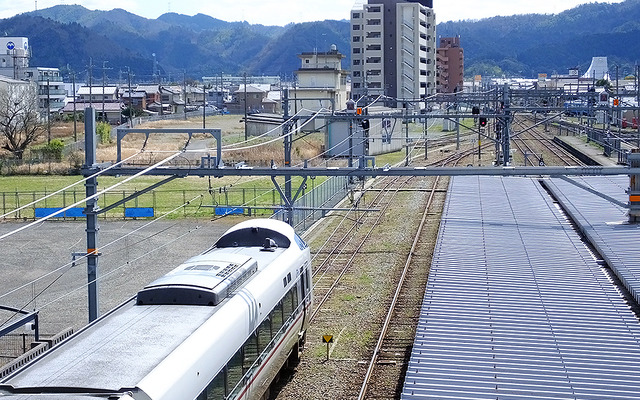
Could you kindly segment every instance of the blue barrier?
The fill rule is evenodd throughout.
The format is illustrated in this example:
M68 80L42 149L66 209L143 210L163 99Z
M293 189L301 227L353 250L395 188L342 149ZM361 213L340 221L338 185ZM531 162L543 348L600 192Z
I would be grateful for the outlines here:
M64 212L57 215L53 218L85 218L86 216L84 213L84 208L71 208ZM35 208L35 218L44 218L49 216L63 209L61 206L56 208Z
M142 207L140 208L125 208L125 218L145 218L154 217L154 208L150 207Z
M215 210L215 216L236 215L243 215L244 213L244 208L242 207L216 207Z

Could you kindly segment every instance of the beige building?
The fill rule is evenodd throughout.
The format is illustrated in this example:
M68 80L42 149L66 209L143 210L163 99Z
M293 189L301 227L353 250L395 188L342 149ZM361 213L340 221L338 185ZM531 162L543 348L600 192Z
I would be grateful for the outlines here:
M295 112L302 109L312 111L327 110L336 111L344 109L349 96L347 81L348 71L342 69L342 60L345 56L338 51L335 45L332 45L331 50L327 52L319 52L303 53L299 55L301 62L301 68L296 71L297 79L296 89L290 91L290 98L294 100L295 105L291 110Z
M424 106L418 100L436 93L436 26L432 0L368 0L367 4L359 4L351 11L352 79L352 99L358 100L381 96L385 96L387 105L401 108L405 102L408 107L416 109Z

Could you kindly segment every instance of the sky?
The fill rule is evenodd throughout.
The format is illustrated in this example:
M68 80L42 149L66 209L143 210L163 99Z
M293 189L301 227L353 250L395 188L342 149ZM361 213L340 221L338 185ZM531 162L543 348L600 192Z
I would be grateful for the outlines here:
M357 2L361 3L365 0L182 0L34 0L30 1L20 0L0 0L0 18L7 18L20 13L46 8L61 4L78 4L90 9L106 10L116 8L121 8L138 15L148 18L155 18L169 11L189 15L201 13L226 21L247 21L252 24L275 25L333 19L340 20L349 19L350 11ZM581 0L455 0L434 0L434 6L437 22L465 19L478 19L501 15L508 15L534 13L558 13L577 5L592 2ZM619 3L624 0L609 0L600 2Z

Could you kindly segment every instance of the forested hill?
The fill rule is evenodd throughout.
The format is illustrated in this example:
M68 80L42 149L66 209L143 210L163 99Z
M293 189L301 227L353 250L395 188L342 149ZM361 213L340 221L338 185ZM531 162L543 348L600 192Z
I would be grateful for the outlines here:
M189 78L199 79L203 76L241 73L291 76L300 63L298 53L315 49L326 52L333 43L348 57L350 52L349 37L349 23L344 21L324 21L289 25L285 27L254 25L243 22L226 22L204 15L187 16L174 13L165 14L156 19L147 19L120 9L108 11L93 11L77 5L62 5L24 14L0 21L0 31L9 36L28 36L33 53L30 65L59 67L76 71L86 71L91 57L96 67L96 76L102 76L100 69L105 64L107 75L113 78L129 67L139 80L150 80L153 73L153 53L157 59L159 72L165 79L181 80L185 71ZM349 57L343 64L348 68L350 61Z
M438 36L451 36L460 35L465 52L466 75L471 76L475 74L492 75L522 75L526 77L535 77L539 73L567 73L569 68L580 67L580 71L586 71L593 56L609 56L610 66L619 65L621 73L629 74L640 59L640 0L627 0L619 4L596 3L582 5L556 15L543 15L535 14L505 17L497 17L475 21L463 21L442 23L438 25Z
M277 26L252 25L245 22L227 22L204 15L187 16L174 13L165 14L156 19L147 19L120 9L108 11L93 11L77 5L61 5L0 20L0 31L9 36L27 36L34 52L30 65L59 67L82 73L88 68L90 57L96 67L96 76L101 76L103 65L107 75L114 79L130 66L137 80L150 80L153 72L153 53L157 59L160 72L165 79L179 81L185 74L192 79L224 73L237 74L241 73L289 76L299 67L298 53L315 49L326 52L333 43L346 57L342 64L347 69L350 64L350 27L347 21L325 21ZM466 75L514 75L534 77L539 73L566 73L569 68L579 66L584 72L593 56L608 56L612 65L620 65L621 74L629 74L640 59L640 0L628 0L617 4L596 3L583 5L556 15L525 15L443 23L438 25L438 36L460 35L465 52Z

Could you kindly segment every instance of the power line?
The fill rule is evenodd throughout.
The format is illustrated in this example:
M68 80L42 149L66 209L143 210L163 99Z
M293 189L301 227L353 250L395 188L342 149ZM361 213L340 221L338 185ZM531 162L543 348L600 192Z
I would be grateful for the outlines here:
M33 226L61 214L78 205L90 200L94 199L107 192L149 172L168 162L182 154L181 152L172 155L157 163L152 166L145 169L99 192L85 198L44 217L40 219L0 236L0 240L4 239Z

